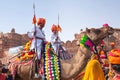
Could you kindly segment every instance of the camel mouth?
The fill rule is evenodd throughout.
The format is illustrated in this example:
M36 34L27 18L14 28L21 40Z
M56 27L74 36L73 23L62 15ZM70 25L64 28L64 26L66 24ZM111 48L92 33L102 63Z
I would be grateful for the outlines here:
M110 26L108 30L106 30L105 34L99 35L98 37L100 38L96 38L92 41L94 41L94 44L98 44L105 38L110 36L108 35L112 35L114 33L114 29L111 27Z
M112 35L114 32L114 30L110 31L108 31L108 35Z

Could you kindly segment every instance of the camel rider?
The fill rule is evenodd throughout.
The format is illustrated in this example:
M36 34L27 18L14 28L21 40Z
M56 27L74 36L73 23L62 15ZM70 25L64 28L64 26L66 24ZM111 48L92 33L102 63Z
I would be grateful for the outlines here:
M44 43L45 39L45 35L43 29L45 25L46 21L44 18L38 18L37 24L38 25L34 27L36 28L33 28L31 32L28 32L28 36L31 38L33 38L31 45L30 50L34 50L34 48L37 54L37 59L35 65L36 66L35 71L36 72L35 75L36 78L39 77L38 70L39 65L36 64L40 64L41 57L43 52L44 52L44 47L45 49L44 45L45 47Z
M50 40L53 48L57 55L58 55L59 46L61 45L61 41L59 36L58 33L59 29L58 31L58 26L53 24L51 30L52 31L51 40Z
M30 50L36 49L37 51L37 56L39 61L41 58L41 52L43 47L43 43L45 40L45 35L43 29L45 25L46 21L44 18L38 18L38 20L37 25L39 26L34 26L37 28L33 28L31 32L28 33L28 36L31 38L33 38L31 45ZM36 39L36 40L35 41L35 39Z

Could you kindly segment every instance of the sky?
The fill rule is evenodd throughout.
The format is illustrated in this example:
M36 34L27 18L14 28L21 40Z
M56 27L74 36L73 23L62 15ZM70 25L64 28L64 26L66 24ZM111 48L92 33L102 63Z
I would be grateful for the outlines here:
M46 19L46 24L44 29L45 35L46 33L46 38L49 42L51 33L51 26L54 24L58 24L58 13L59 15L59 25L61 26L62 30L63 31L59 33L61 40L64 41L70 40L70 41L74 40L75 37L74 36L75 33L80 33L80 29L81 29L85 30L87 26L87 28L96 28L103 27L101 26L105 23L108 23L111 27L115 28L119 28L120 26L120 4L120 0L1 0L0 3L0 32L6 33L10 32L12 28L15 28L16 33L23 34L24 34L31 30L34 26L32 23L32 19L34 14L33 5L34 2L35 6L35 10L36 16L37 18L42 17Z

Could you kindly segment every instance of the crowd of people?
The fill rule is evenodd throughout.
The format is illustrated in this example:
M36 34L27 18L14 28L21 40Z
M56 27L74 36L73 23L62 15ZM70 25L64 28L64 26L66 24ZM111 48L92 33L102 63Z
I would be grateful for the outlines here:
M12 75L10 71L2 62L1 60L0 62L0 80L13 80L13 79Z
M35 25L37 22L37 26L36 24L35 26L31 31L27 33L29 37L32 41L30 47L30 51L35 51L37 53L36 60L36 65L35 63L36 67L35 69L36 75L35 73L35 78L39 77L39 72L37 68L38 67L37 64L40 64L42 57L42 53L46 52L45 51L45 44L47 41L45 37L45 32L43 31L43 27L44 28L46 23L46 19L44 18L38 18L38 20L37 21L33 21ZM51 28L52 35L51 36L51 41L50 39L51 43L51 46L52 44L53 48L57 55L58 55L58 49L60 44L61 46L61 41L59 36L58 33L60 30L61 32L61 29L59 25L57 25L53 24ZM8 79L5 72L5 75L4 73L3 75L4 72L2 72L3 66L1 62L0 64L0 73L1 71L0 76L0 80L7 80L12 80L12 78L10 79L10 75ZM9 71L7 71L7 75L8 74L11 72ZM2 75L2 79L1 77Z
M104 46L102 45L103 46L98 46L99 52L98 50L99 54L98 52L99 55L93 54L95 56L91 56L94 58L91 58L91 59L88 63L85 70L85 74L83 80L120 80L120 50L116 48L115 47L115 43L113 42L110 43L111 49L111 50L107 52L104 51ZM99 56L100 60L98 58Z
M120 50L115 48L115 44L113 41L111 44L111 50L109 52L105 52L104 50L104 46L102 43L101 45L97 47L98 51L98 55L94 54L93 55L91 59L88 63L85 69L85 74L83 78L83 80L120 80ZM37 54L36 59L36 64L35 64L36 66L35 73L36 71L35 76L36 78L39 77L38 68L37 64L40 64L41 63L42 53L46 52L45 51L45 44L47 41L45 37L45 33L44 33L43 29L45 26L46 22L45 18L38 18L37 25L38 26L35 26L29 33L28 31L28 35L32 40L32 42L30 48L31 51L36 51ZM53 24L51 28L52 36L51 34L51 39L50 41L53 48L56 54L58 55L59 46L61 45L61 40L59 36L58 32L62 30L61 29L59 25L57 25ZM12 76L10 71L6 69L3 66L2 62L0 60L0 80L13 80ZM98 59L99 58L101 59Z
M111 45L111 50L107 52L104 49L104 41L102 41L100 45L97 46L98 54L99 55L93 54L93 55L91 59L88 63L85 69L85 74L83 78L83 80L120 80L120 50L116 49L115 47L115 43L113 42L109 45ZM39 61L40 61L42 54L43 52L44 54L44 45L46 41L45 36L45 34L43 30L42 29L44 28L46 21L44 18L39 18L37 24L38 26L33 29L32 32L28 33L29 37L33 39L32 44L30 49L32 50L33 49L37 50L37 56ZM50 43L51 41L51 44L53 48L57 55L58 55L59 46L61 45L61 42L58 32L61 31L60 26L58 25L53 24L51 28L52 33ZM103 26L108 26L108 24L106 24Z

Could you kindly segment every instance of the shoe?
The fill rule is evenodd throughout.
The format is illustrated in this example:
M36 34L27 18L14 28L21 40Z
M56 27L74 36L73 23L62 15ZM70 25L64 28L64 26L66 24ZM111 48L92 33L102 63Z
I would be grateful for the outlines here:
M39 78L39 74L35 73L34 78Z

